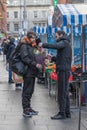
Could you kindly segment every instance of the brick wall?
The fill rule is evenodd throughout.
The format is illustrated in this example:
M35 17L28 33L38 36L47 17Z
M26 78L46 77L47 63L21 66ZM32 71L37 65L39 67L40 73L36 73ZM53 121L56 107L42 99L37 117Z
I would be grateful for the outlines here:
M7 13L6 0L0 0L0 31L4 32L5 34L7 30L7 15L6 17Z
M71 3L72 0L59 0L59 4Z
M82 3L87 2L87 0L59 0L59 4L72 3Z

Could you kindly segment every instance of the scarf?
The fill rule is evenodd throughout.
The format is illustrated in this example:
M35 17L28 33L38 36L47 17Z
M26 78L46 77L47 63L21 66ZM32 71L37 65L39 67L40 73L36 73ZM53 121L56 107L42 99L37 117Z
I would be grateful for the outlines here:
M31 43L29 38L26 36L25 39L26 42L32 45L32 47L36 46L36 43L35 42Z

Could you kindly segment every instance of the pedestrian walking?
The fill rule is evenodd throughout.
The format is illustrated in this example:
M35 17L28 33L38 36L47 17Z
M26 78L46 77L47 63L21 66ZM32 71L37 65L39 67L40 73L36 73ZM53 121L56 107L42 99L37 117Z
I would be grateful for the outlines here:
M35 52L36 48L35 50L36 46L35 48L36 44L35 42L36 38L36 34L35 33L31 31L30 33L29 31L25 37L25 40L20 49L20 53L21 59L28 67L27 73L23 76L24 83L23 86L22 99L23 115L23 116L27 117L31 117L33 115L37 115L38 113L37 111L32 109L31 105L31 101L32 95L34 91L35 81L35 77L36 77L38 73L38 69L42 68L41 67L41 64L38 64L35 57Z
M0 55L2 55L2 39L0 37Z
M56 57L50 57L51 60L56 62L56 70L58 77L58 96L59 112L55 115L50 118L56 120L61 119L69 118L71 117L70 108L69 92L69 79L71 68L72 55L72 51L70 43L70 39L68 37L65 33L64 31L58 31L56 34L56 44L46 44L46 43L42 45L44 48L48 48L55 49L57 50L57 54Z
M14 83L12 76L12 71L10 65L10 57L12 53L15 49L15 43L14 45L15 39L14 37L10 37L10 40L9 38L10 42L9 40L7 51L6 56L6 61L9 65L8 76L8 83Z
M9 42L11 42L7 39L3 39L2 44L3 57L3 61L7 62L6 61L6 56L9 45Z

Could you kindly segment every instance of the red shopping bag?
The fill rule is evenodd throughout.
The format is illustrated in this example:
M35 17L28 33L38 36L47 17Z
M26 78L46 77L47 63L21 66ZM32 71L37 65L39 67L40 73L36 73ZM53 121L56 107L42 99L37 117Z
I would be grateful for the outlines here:
M57 82L58 78L58 74L57 76L56 72L52 72L51 74L50 72L50 76L52 80L56 80Z
M73 75L70 75L69 80L69 81L73 81Z

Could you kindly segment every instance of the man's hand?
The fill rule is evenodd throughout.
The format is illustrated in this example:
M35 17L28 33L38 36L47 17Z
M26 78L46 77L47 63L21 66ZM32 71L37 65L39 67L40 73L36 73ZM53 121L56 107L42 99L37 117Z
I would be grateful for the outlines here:
M42 65L40 64L36 64L36 68L41 69L42 67Z
M45 43L41 45L43 46L41 47L46 48L47 47L47 43Z
M47 54L47 58L50 62L52 58L53 57L49 54Z

